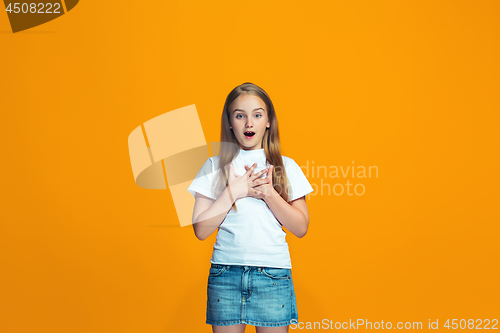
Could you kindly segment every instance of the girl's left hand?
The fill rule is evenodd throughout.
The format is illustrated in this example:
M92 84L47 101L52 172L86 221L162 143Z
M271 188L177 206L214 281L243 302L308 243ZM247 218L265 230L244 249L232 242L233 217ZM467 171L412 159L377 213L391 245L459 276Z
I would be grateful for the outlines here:
M265 193L265 197L268 197L272 195L275 191L273 186L272 177L274 166L270 165L269 169L268 167L267 175L264 179L268 181L266 184L264 184L254 187L255 189ZM250 168L245 165L245 169L247 172Z

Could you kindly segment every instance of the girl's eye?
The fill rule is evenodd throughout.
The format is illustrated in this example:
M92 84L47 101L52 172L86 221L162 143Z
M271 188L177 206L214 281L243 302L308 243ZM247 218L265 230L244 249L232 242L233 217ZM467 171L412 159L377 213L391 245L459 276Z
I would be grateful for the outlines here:
M262 117L262 115L260 114L256 114L256 116L260 116L258 118Z
M236 117L238 119L242 118L239 116L243 116L241 114L237 114Z

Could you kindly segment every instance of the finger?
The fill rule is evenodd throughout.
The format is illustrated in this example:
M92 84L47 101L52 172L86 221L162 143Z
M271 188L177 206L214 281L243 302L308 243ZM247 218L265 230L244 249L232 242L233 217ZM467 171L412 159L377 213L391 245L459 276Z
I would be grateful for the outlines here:
M250 168L247 166L245 166L246 171L249 171Z
M258 179L260 180L256 180L249 185L251 187L249 188L257 189L261 190L261 186L265 186L269 184L269 180L265 179Z
M254 163L247 171L245 174L247 177L251 174L252 174L254 169L256 168L257 164L258 163Z
M230 163L229 168L229 176L234 177L235 177L234 170L232 163Z
M265 173L269 170L266 168L262 170L256 173L255 172L252 176L252 179L259 178ZM245 169L248 170L248 168L249 167L245 166Z
M274 170L274 166L272 165L270 165L268 174L266 178L271 180L272 182L272 175Z
M257 185L255 187L263 185L266 185L270 183L270 180L267 178L263 178L265 179L259 179L254 181L253 183Z
M265 197L265 193L263 192L258 190L252 189L252 196L258 198L263 198Z
M258 173L257 172L257 177L261 178L259 177L261 176L265 173L269 171L269 170L270 169L266 168L262 170Z

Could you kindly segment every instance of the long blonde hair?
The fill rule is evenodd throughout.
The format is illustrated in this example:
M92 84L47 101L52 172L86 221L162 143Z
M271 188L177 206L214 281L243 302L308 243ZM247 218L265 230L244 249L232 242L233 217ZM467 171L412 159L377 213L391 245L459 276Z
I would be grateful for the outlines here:
M219 157L219 165L217 178L216 197L225 190L228 184L228 166L239 152L239 144L233 131L230 127L230 118L231 114L229 107L233 101L242 94L250 94L258 97L265 103L270 127L266 129L262 141L262 146L264 150L266 158L266 164L274 166L272 179L274 188L287 203L292 196L291 188L283 163L282 156L280 150L280 143L278 126L278 122L273 104L269 96L263 89L252 83L246 82L234 88L227 96L224 106L221 119L221 143ZM233 202L233 208L237 211L235 204Z

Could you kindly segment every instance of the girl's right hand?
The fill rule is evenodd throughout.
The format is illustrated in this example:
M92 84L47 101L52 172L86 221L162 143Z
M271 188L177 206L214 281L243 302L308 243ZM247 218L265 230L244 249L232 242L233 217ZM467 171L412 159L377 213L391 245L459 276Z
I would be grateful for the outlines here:
M250 169L242 176L236 175L234 172L232 162L229 167L228 189L235 200L249 196L256 198L264 198L265 194L261 191L254 189L254 187L265 184L269 181L266 179L258 178L262 175L268 170L264 169L257 173L253 175L253 171L257 165L255 162Z

